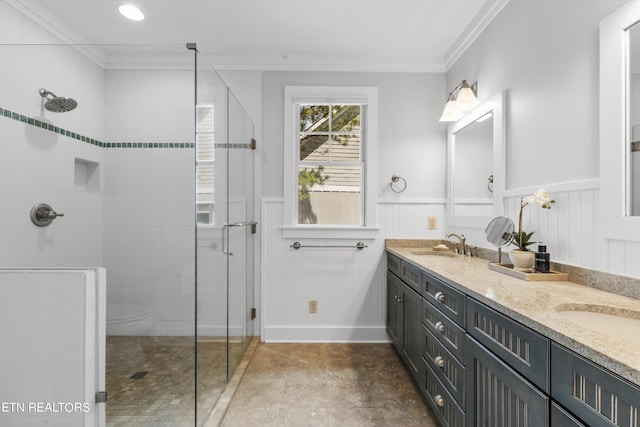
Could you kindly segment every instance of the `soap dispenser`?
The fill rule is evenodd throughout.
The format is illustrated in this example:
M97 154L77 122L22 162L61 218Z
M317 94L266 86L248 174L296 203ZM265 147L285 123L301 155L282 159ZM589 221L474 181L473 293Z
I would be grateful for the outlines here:
M538 245L538 251L535 256L535 268L536 272L543 273L550 273L550 255L547 251L546 245Z

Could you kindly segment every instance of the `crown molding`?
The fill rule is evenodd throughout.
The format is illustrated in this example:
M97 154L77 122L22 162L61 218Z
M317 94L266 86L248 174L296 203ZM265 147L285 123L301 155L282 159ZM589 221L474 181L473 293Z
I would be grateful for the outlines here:
M47 31L54 37L58 39L63 43L72 47L100 67L105 68L106 62L106 54L95 45L85 39L78 33L58 19L47 10L37 3L30 0L3 0L9 5Z
M448 50L445 55L444 64L444 70L447 72L480 35L509 2L511 0L489 0L480 10L476 16Z
M216 70L282 71L316 71L359 72L430 72L437 73L445 71L442 58L422 56L385 56L363 55L288 55L268 54L246 55L221 54L202 52L211 64L215 64Z

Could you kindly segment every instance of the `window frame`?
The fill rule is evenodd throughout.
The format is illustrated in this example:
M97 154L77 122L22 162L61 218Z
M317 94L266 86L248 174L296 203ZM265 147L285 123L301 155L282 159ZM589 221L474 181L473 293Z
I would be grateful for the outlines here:
M377 233L376 196L374 192L377 173L377 104L378 88L370 86L285 86L284 91L284 203L282 232L284 238L350 238L373 239ZM303 104L357 104L364 106L361 127L362 197L361 225L311 224L297 224L298 196L299 136L299 107Z

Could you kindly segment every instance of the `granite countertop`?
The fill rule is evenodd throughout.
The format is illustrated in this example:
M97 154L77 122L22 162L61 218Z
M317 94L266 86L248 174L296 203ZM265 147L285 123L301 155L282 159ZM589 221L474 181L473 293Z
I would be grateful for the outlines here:
M386 247L387 251L407 261L432 274L444 282L566 347L604 367L635 384L640 386L640 339L634 340L619 338L586 326L581 322L573 322L563 317L558 311L572 309L578 309L589 306L589 310L595 310L602 313L623 312L628 316L640 320L640 300L618 295L590 287L567 281L526 281L488 269L488 260L458 255L452 257L433 255L417 255L412 252L419 252L416 247ZM640 331L636 336L640 337Z

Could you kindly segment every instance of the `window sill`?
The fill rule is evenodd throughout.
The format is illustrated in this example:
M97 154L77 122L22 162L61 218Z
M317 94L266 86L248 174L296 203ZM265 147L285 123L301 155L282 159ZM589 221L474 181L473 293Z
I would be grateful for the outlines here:
M379 227L348 227L326 226L297 226L295 227L281 227L283 238L296 239L306 238L319 239L352 239L371 240L375 239L379 231Z

